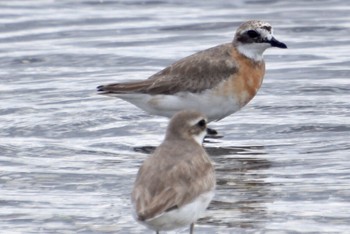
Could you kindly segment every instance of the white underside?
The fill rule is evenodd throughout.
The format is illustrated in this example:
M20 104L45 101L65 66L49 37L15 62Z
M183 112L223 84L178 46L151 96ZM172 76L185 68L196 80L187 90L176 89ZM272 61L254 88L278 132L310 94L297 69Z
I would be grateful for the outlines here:
M241 108L235 98L231 96L222 96L214 95L211 90L208 90L198 94L194 93L183 92L172 95L160 95L138 94L111 94L111 96L115 96L120 98L131 103L149 113L155 115L165 116L170 118L177 112L185 109L198 111L206 115L209 121L219 120L237 111Z
M192 202L183 206L183 207L166 212L154 218L147 220L141 223L153 230L158 231L162 231L173 230L179 228L188 226L196 221L202 215L209 205L214 196L214 190L206 193L202 194Z

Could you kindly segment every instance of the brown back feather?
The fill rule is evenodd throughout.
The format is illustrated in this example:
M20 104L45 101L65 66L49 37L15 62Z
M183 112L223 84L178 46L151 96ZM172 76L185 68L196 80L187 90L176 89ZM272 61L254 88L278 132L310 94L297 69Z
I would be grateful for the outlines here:
M194 54L184 58L176 62L170 66L153 75L148 79L143 81L124 83L117 83L98 87L99 91L103 91L102 94L115 93L128 93L132 92L137 93L148 93L153 95L160 94L173 94L182 91L199 92L214 87L234 73L237 72L237 65L231 57L232 43L228 43L211 48Z

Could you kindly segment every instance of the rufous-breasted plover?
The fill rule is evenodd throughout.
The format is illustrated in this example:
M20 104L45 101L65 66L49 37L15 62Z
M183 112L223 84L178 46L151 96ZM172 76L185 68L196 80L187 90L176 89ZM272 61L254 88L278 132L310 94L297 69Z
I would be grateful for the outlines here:
M194 223L206 209L214 196L215 184L216 184L214 168L210 159L202 145L203 139L206 134L206 129L207 120L205 116L195 111L180 111L170 120L164 141L156 148L155 152L144 161L138 172L132 193L133 215L135 219L149 228L157 232L176 229L181 227L190 226L190 233L193 233Z
M177 112L184 109L196 110L206 115L209 121L219 120L237 111L247 104L256 94L262 83L265 72L265 64L263 58L263 52L269 47L288 48L285 44L275 39L271 25L266 22L252 20L244 23L239 26L231 43L224 44L201 51L179 60L145 80L123 83L117 83L99 86L98 91L102 94L117 97L123 99L152 114L169 117L173 116Z

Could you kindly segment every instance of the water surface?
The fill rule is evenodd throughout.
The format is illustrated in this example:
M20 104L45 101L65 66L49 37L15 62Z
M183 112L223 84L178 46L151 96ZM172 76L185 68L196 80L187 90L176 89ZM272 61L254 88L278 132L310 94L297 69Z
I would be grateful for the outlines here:
M350 228L350 101L350 26L349 3L338 0L304 1L253 1L245 0L235 1L195 2L163 0L156 1L4 1L0 2L0 96L1 100L0 115L0 233L151 233L132 219L130 208L130 191L138 168L152 147L160 145L168 119L150 115L121 100L96 95L95 87L101 84L127 80L144 79L176 60L202 49L231 41L235 30L240 23L248 19L263 19L274 25L276 37L288 45L288 50L270 49L265 55L267 70L263 86L252 102L241 111L210 125L225 136L221 139L211 140L205 145L216 165L218 182L217 193L209 209L196 227L196 233L348 233Z

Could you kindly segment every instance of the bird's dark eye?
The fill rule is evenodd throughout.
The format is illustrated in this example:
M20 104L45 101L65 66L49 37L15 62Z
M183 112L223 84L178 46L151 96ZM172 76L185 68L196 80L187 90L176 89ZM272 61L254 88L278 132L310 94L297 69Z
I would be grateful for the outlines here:
M201 120L196 124L200 127L205 127L206 126L206 122L203 118L202 120Z
M260 35L257 31L253 30L248 30L250 31L247 31L248 36L251 38L255 38L260 36Z

